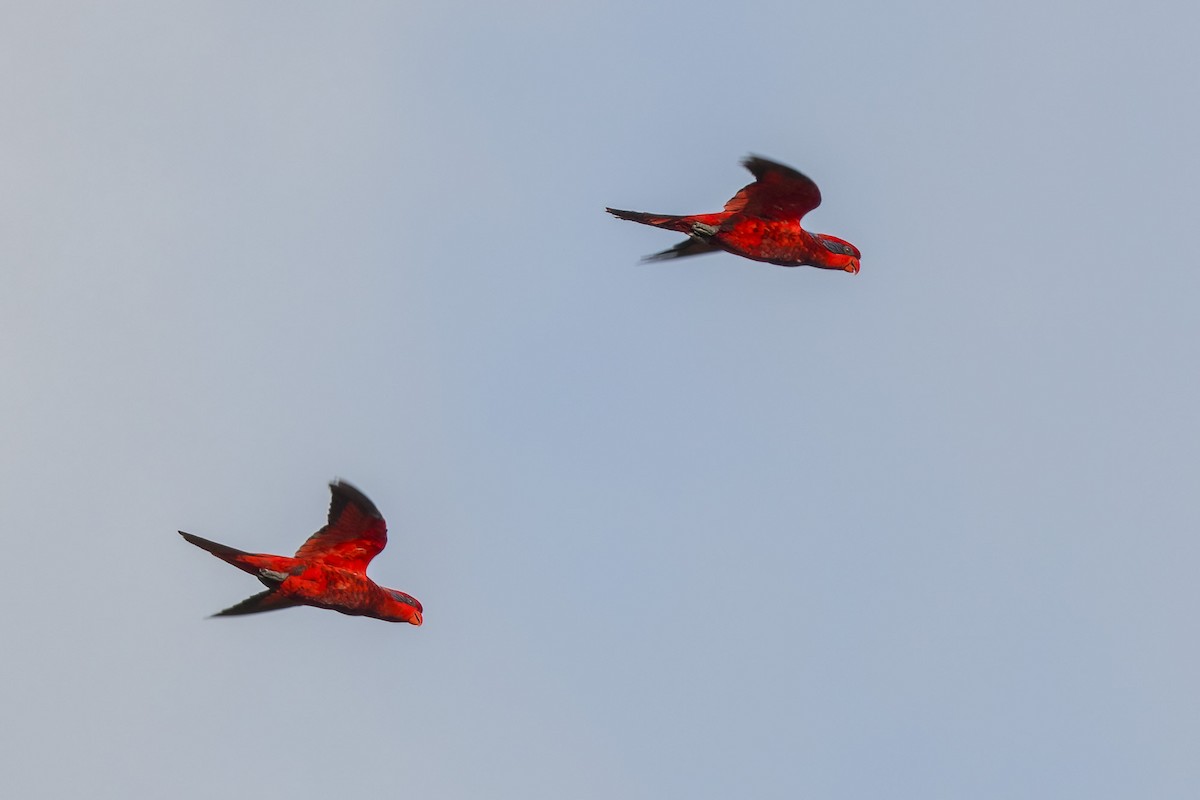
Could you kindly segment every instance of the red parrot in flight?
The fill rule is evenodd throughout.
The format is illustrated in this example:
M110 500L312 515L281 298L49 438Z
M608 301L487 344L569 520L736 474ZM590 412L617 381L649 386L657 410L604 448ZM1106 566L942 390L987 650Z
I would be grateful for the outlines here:
M187 541L257 578L266 586L266 590L214 615L219 616L242 615L304 605L334 610L348 615L365 616L392 622L405 622L418 626L423 623L423 610L419 601L404 592L380 586L366 576L366 569L371 560L383 550L387 541L386 523L377 508L361 491L347 483L339 481L330 484L332 496L327 525L309 537L293 557L245 552L180 531Z
M821 204L821 193L813 181L794 169L758 156L749 156L741 162L757 179L743 188L728 201L721 212L685 216L660 215L607 208L607 212L619 218L688 234L688 239L671 248L646 257L645 261L667 260L722 250L751 259L786 267L809 266L858 274L861 254L855 246L835 236L810 233L801 227L801 218Z

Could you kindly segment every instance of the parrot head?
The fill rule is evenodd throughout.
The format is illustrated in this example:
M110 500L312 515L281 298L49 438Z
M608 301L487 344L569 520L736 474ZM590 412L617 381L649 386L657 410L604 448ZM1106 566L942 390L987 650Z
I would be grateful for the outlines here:
M390 621L405 622L419 627L423 622L423 609L420 602L410 595L395 589L385 588L384 591L390 596L391 602L387 611L387 616Z
M816 237L827 252L821 254L819 266L826 269L838 269L854 274L859 273L861 253L855 246L844 240L828 234L817 234Z

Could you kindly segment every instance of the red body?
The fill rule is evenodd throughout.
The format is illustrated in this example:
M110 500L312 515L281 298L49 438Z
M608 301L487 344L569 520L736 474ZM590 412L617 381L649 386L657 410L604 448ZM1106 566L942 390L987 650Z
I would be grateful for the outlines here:
M331 609L346 614L421 625L424 611L418 600L400 591L380 586L366 576L367 565L387 545L386 523L373 503L357 489L342 481L331 485L332 496L328 524L309 538L293 557L245 552L180 531L186 540L258 578L268 590L214 615L219 616L248 614L302 605Z
M858 273L862 254L853 245L837 237L807 232L801 225L802 218L821 203L821 194L816 184L798 171L761 157L751 156L742 162L757 179L739 191L720 212L694 215L660 215L614 209L605 209L619 218L689 234L689 238L672 248L650 256L645 260L664 260L723 250L747 258L782 266L807 266Z

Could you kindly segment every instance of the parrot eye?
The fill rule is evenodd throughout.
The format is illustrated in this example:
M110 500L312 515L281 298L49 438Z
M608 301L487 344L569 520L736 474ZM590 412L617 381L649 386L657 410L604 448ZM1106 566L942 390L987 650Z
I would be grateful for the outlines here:
M846 242L837 239L833 237L826 238L822 236L818 239L824 247L829 251L835 254L855 257L859 257L859 253L854 246Z
M400 592L393 590L388 590L389 593L395 600L417 608L417 604L412 597Z

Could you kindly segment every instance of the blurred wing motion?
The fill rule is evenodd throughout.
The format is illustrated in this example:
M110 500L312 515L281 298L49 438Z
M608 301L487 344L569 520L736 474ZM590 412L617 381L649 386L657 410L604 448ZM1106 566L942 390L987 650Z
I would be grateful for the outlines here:
M303 561L321 562L329 566L364 573L371 560L383 550L387 542L386 524L377 508L362 492L349 484L339 481L330 485L332 495L327 525L312 535L295 554L296 559Z
M758 156L749 156L741 162L755 177L756 181L744 187L726 203L724 210L729 213L769 220L799 220L821 204L821 195L818 187L811 179L794 169Z

